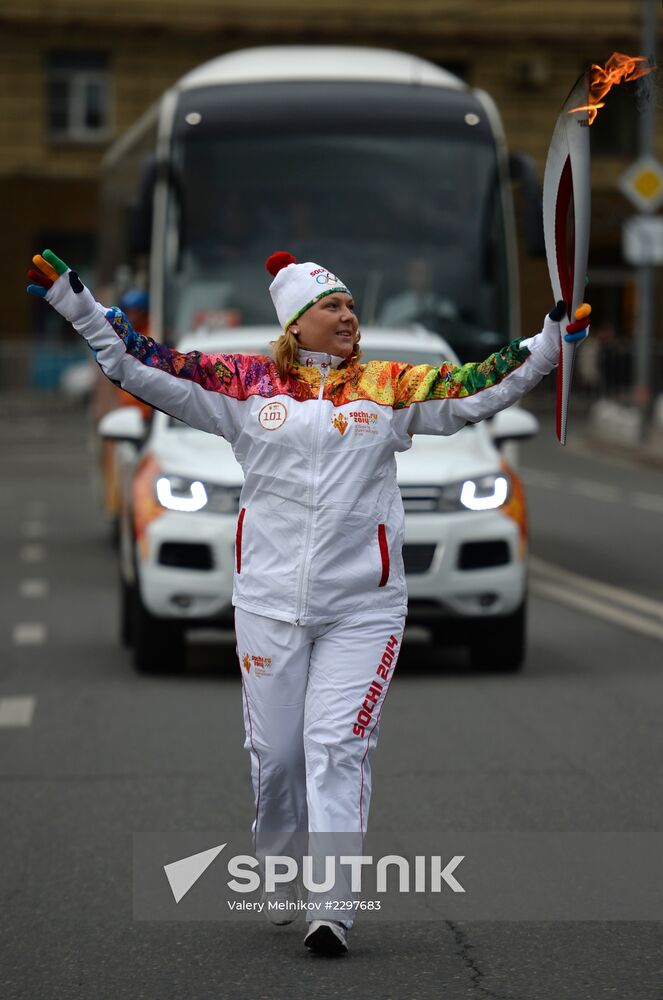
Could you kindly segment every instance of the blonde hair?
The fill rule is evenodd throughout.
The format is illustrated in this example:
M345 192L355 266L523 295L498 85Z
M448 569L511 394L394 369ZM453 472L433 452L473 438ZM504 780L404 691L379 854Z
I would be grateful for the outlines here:
M296 361L299 342L297 338L291 331L290 325L280 335L277 340L271 342L273 356L280 375L282 379L286 378L291 367ZM359 361L362 355L359 345L361 334L358 330L354 341L352 355L338 367L343 367Z

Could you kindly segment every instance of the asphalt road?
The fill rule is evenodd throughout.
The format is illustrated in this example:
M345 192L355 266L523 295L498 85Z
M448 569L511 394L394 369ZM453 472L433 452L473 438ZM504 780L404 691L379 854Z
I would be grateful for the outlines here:
M264 923L138 921L132 911L132 835L137 832L244 830L253 812L241 718L240 690L230 644L203 643L191 649L187 674L174 678L137 676L117 641L115 557L108 543L84 416L64 411L2 422L0 433L4 458L0 495L2 551L0 591L0 996L11 998L77 998L348 997L533 999L663 998L663 924L651 921L433 921L385 923L358 920L349 958L332 961L310 956L302 945L302 923L280 928ZM663 584L659 566L663 503L663 473L608 461L573 443L563 451L548 428L520 452L529 493L533 556L529 657L522 675L502 678L468 673L463 653L433 651L414 634L406 643L385 713L375 763L371 829L378 831L656 832L663 830L663 657Z

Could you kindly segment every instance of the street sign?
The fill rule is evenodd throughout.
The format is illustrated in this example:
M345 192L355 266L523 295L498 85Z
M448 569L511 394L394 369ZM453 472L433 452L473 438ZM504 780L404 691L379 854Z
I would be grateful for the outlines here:
M635 215L625 221L622 232L622 250L625 261L634 266L654 266L663 264L663 216Z
M637 160L618 178L617 185L619 189L631 202L635 208L643 212L654 212L663 202L663 167L653 157L643 156Z

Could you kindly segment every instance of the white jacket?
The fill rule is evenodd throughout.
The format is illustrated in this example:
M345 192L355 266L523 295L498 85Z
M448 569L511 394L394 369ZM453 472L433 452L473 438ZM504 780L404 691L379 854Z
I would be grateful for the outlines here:
M199 429L221 435L230 442L245 475L238 520L233 604L249 611L293 623L309 624L332 620L367 609L388 608L405 612L407 599L402 554L404 512L396 477L395 452L409 450L413 433L449 435L508 406L529 391L557 362L560 338L559 324L546 319L542 333L527 340L515 341L480 364L415 366L390 361L337 366L340 359L305 353L283 381L271 358L241 355L182 354L134 331L122 311L100 307L67 309L72 294L65 274L50 290L46 298L69 318L89 343L104 374L131 394Z

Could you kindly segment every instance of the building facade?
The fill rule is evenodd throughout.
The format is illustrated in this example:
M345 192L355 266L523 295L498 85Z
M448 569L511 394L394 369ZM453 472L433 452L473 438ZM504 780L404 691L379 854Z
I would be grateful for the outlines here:
M323 10L289 0L116 0L109 5L98 0L62 0L49 8L36 0L4 0L0 13L0 205L6 237L0 250L0 281L4 304L0 338L28 338L48 335L42 309L23 294L26 265L32 253L48 245L78 266L85 278L93 280L100 161L107 147L172 83L197 64L233 49L265 44L340 44L373 45L410 51L443 66L491 94L500 109L510 148L532 156L542 177L547 147L558 110L573 82L590 62L604 62L613 51L640 53L640 0L606 0L599 6L591 0L561 0L553 6L522 0L435 0L368 0L359 6L350 0L327 0ZM635 300L633 273L621 257L621 226L633 209L617 188L617 178L637 156L638 111L636 97L624 88L613 96L592 129L593 213L590 298L599 309L624 331L633 323ZM551 298L545 262L521 253L521 288L523 333L533 332ZM663 159L659 129L657 157Z

